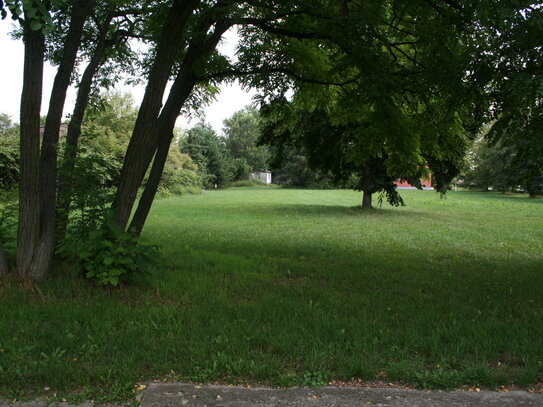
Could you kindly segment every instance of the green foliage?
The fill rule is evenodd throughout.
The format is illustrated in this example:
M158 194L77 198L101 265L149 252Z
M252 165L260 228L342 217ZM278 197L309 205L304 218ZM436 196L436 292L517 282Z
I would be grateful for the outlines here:
M299 379L299 385L308 387L313 388L317 388L326 386L329 382L331 378L330 374L326 373L318 372L305 372Z
M486 118L492 125L486 138L492 143L487 149L488 157L478 162L483 168L490 167L494 173L493 179L486 182L502 186L521 185L532 197L543 192L543 140L542 135L543 121L543 56L541 52L543 33L543 8L530 3L526 4L521 3L508 6L496 4L499 14L488 14L485 28L477 31L477 53L473 58L471 70L481 90L481 104L486 107ZM503 170L498 170L493 162L502 160Z
M529 193L532 197L543 192L543 158L536 153L538 146L537 142L523 139L504 137L500 138L494 137L492 141L485 137L480 137L476 141L469 157L469 167L463 175L463 185L472 189L486 190L491 189L505 192L523 190ZM530 137L526 134L522 137Z
M254 179L254 178L250 180L244 180L234 181L227 186L232 187L259 187L267 185L259 179Z
M306 156L302 148L283 141L282 145L270 147L271 154L270 167L273 174L273 182L278 184L291 186L328 189L334 186L333 178L328 174L309 168Z
M88 110L83 123L80 144L82 148L86 148L87 150L107 156L113 161L110 166L112 171L109 176L112 180L113 184L117 184L120 171L116 170L121 168L127 146L130 139L137 115L137 110L134 105L133 97L129 93L111 92L107 92L96 99Z
M78 262L86 278L93 280L99 286L115 286L128 281L144 271L151 265L157 264L158 254L157 246L143 244L140 239L134 237L118 228L114 222L108 219L103 225L91 233L84 242L79 243L76 255Z
M5 250L9 260L12 264L15 260L16 238L17 232L18 210L18 203L16 199L12 194L3 192L4 193L0 193L0 242Z
M12 122L9 116L2 113L0 116L0 189L5 190L9 190L15 187L19 179L19 147L18 126Z
M376 130L366 123L346 125L335 125L324 110L307 111L294 103L279 102L268 106L264 110L266 120L263 126L263 141L276 145L277 157L291 167L298 168L298 174L293 175L298 178L304 173L303 160L292 160L293 146L307 158L307 164L319 177L313 176L313 186L318 180L322 186L350 186L357 190L369 193L384 192L389 203L394 206L403 205L403 201L396 189L394 182L399 179L409 179L413 185L420 185L420 177L426 172L422 164L414 165L410 172L402 173L395 172L391 162L394 151L389 153L384 144L377 152L367 152L366 141L372 138ZM285 175L280 174L279 181Z
M114 182L121 170L120 163L111 155L83 147L79 150L73 171L67 174L65 178L72 197L68 234L70 239L84 240L88 234L97 229L103 221L104 215L113 202L113 188Z
M18 21L22 24L27 21L30 28L34 31L41 31L45 34L50 33L53 28L53 23L51 17L51 7L56 8L61 7L67 0L54 0L45 2L40 0L0 0L0 14L2 19L6 18L8 14L7 8L11 15L12 20Z
M235 169L231 158L226 151L225 147L221 139L218 138L211 126L202 122L193 127L180 139L180 151L188 155L198 167L198 173L201 177L206 188L220 187L224 186L233 179Z
M194 193L198 193L203 187L203 180L197 171L198 167L187 154L181 153L175 144L172 144L168 154L167 160L164 169L159 186L159 190L163 193L171 192L175 194Z
M270 156L269 149L265 146L258 146L259 130L259 112L254 108L249 106L233 114L233 116L225 120L223 130L225 137L225 145L230 156L239 161L235 174L235 178L239 180L247 177L250 172L264 171L268 169L268 163Z

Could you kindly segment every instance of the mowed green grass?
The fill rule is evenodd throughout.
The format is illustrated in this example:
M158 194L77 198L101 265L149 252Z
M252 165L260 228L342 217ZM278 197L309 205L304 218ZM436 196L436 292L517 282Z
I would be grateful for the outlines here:
M364 211L356 208L362 196L356 192L262 188L210 191L200 195L164 198L155 203L143 236L146 241L163 246L161 263L138 282L115 291L96 288L81 279L56 278L36 286L21 287L14 280L4 280L0 293L0 394L11 397L44 393L75 399L115 400L131 397L134 384L155 378L192 381L261 382L273 385L319 385L330 379L377 379L429 388L456 388L465 385L484 387L513 384L529 387L543 380L543 200L509 195L452 192L444 200L432 191L403 191L407 207Z

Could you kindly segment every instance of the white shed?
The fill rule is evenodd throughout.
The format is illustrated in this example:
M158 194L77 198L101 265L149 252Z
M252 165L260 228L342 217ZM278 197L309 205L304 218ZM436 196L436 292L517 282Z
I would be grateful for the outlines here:
M263 172L259 172L251 173L249 176L249 180L256 179L260 180L261 181L266 185L271 184L272 180L271 172L269 171L265 171Z

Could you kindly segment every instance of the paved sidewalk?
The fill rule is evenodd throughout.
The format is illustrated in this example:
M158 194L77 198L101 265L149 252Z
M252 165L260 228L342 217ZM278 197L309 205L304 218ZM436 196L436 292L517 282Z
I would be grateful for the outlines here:
M521 407L543 407L543 395L520 391L502 393L486 391L476 392L434 392L388 388L328 387L317 389L300 388L288 389L249 388L223 386L202 386L180 383L151 383L144 394L141 407L280 407L364 407L369 406L392 407L498 407L502 406Z

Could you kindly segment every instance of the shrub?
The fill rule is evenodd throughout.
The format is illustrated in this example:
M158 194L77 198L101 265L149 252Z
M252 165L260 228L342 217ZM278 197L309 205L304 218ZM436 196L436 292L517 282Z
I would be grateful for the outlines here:
M253 179L249 180L242 180L233 182L228 185L230 187L248 187L263 186L267 185L265 183L258 179Z
M0 145L0 189L5 191L13 189L16 185L19 179L19 154L17 146L14 146L10 144L6 144L2 142Z
M80 243L76 254L78 262L86 278L93 280L97 285L106 286L115 286L128 281L135 276L143 272L151 265L157 263L159 255L157 246L145 245L140 240L123 231L112 221L108 220L98 229L91 233L87 240Z
M181 153L176 148L171 148L169 153L158 188L158 192L160 196L167 196L172 193L177 194L183 194L189 191L197 191L198 194L203 187L204 181L197 171L197 167L189 156ZM147 176L143 183L147 183Z
M160 183L160 188L167 190L173 193L184 188L190 187L198 190L202 188L203 184L202 178L193 170L182 168L175 168L165 167Z
M171 189L171 193L179 195L193 194L195 195L200 194L202 193L202 189L198 187L192 186L191 186L174 185Z
M8 258L9 263L15 260L17 227L18 211L18 205L16 199L8 194L0 195L0 243L2 244Z
M71 196L69 228L68 232L69 238L76 241L86 239L90 233L101 227L104 220L104 216L113 202L114 195L112 187L113 180L120 171L120 165L108 155L100 152L90 151L84 148L78 153L74 169L64 177Z

